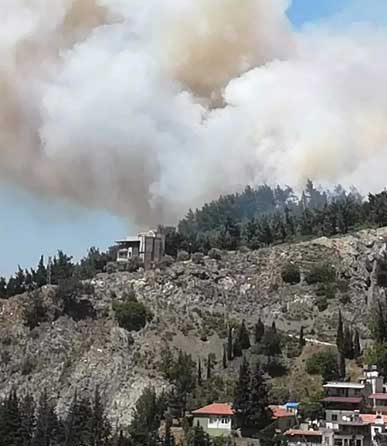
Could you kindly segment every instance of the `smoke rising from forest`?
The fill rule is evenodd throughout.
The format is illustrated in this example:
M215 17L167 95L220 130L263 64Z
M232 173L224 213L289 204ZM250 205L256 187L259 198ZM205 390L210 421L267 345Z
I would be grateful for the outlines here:
M330 22L322 22L299 31L294 31L286 16L289 1L282 0L245 0L242 8L240 0L52 0L47 8L47 0L1 0L0 13L4 18L0 32L0 179L20 185L42 196L67 197L85 206L108 209L117 214L130 217L139 224L170 223L190 207L198 206L222 193L232 192L247 184L278 183L299 187L308 178L324 183L340 182L371 190L383 188L387 159L387 95L385 91L385 74L387 70L387 29L372 22L348 23L340 17Z

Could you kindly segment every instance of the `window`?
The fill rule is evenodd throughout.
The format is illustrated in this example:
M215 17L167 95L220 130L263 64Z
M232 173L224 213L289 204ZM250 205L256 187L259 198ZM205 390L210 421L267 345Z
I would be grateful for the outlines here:
M336 414L332 414L331 417L332 421L337 421L338 419L338 415Z
M361 439L357 439L356 442L356 446L362 446L362 440Z
M224 417L221 419L221 423L224 424L229 424L229 418Z
M343 446L343 442L342 439L335 439L334 441L334 445L337 446Z
M217 422L217 418L215 416L211 416L209 417L208 426L210 428L214 428L214 427L216 428L218 423Z
M126 259L127 257L128 251L125 249L121 250L118 253L119 260L120 259Z

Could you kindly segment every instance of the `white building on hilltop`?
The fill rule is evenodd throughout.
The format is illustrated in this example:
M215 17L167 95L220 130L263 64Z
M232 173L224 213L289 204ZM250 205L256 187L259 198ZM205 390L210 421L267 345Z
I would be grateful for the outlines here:
M139 258L146 264L160 261L164 255L165 251L165 234L163 234L161 230L152 230L140 233L136 236L130 236L125 239L116 241L119 248L117 252L117 262L123 263L127 263L135 258Z

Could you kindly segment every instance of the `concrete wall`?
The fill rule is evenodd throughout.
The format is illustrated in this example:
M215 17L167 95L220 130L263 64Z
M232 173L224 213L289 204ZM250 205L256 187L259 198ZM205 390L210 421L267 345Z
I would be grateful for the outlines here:
M228 427L222 427L222 424L219 422L213 423L214 419L211 423L210 418L205 416L201 417L195 416L193 422L193 426L200 425L206 433L207 433L212 437L218 437L222 436L226 437L231 435L231 419L229 424L225 425Z

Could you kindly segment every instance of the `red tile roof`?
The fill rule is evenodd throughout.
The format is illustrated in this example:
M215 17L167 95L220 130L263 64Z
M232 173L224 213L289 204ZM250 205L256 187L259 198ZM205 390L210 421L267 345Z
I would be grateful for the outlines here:
M372 399L383 400L387 400L387 393L375 393L368 396L370 397L368 398Z
M272 410L273 414L273 418L279 418L290 417L294 417L296 412L287 410L285 407L281 406L274 405L270 405L269 408Z
M219 403L214 403L209 405L202 408L196 410L191 413L194 415L219 415L230 416L234 415L234 411L230 405L229 404Z
M285 432L285 435L293 436L297 435L298 436L321 436L322 434L320 431L306 430L293 429L289 429L289 430Z
M375 414L360 414L360 419L365 423L375 423L377 417L379 417L379 418L381 417ZM383 414L382 418L384 423L386 424L387 422L387 416Z
M359 404L362 402L363 398L361 397L344 397L332 396L330 397L326 397L321 401L326 402L346 403L351 404Z

